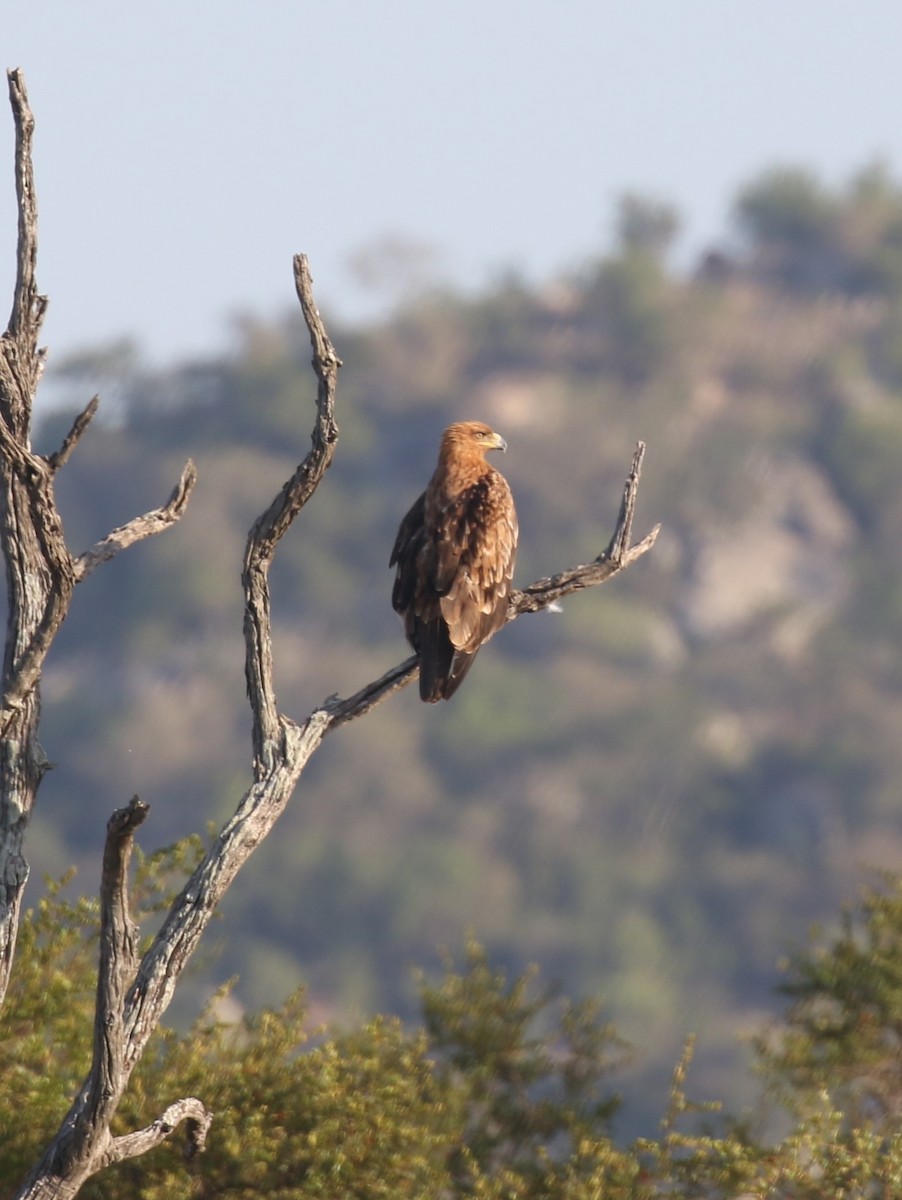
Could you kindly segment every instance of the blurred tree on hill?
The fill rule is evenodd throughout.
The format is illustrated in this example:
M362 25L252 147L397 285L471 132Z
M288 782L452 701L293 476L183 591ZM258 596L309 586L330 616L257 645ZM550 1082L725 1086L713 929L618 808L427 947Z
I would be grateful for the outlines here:
M635 193L627 193L620 198L616 220L616 241L625 250L646 253L658 259L665 257L679 231L681 222L677 210L667 202L651 200Z
M856 174L840 194L831 191L811 171L795 167L771 169L741 192L736 209L737 222L751 245L753 266L762 277L794 290L803 292L838 291L853 295L893 295L902 288L902 190L885 165L877 162Z
M605 347L606 366L631 387L646 382L658 372L675 351L675 329L674 316L676 289L665 263L666 253L679 227L678 214L669 206L630 195L621 198L616 223L617 249L613 255L602 260L585 282L582 320L594 323Z
M780 991L792 1001L782 1025L755 1040L757 1049L775 1093L801 1113L821 1109L825 1099L845 1116L845 1131L866 1126L887 1137L902 1132L902 878L886 873L879 886L868 886L857 904L844 906L838 930L829 936L819 932L809 946L789 957Z

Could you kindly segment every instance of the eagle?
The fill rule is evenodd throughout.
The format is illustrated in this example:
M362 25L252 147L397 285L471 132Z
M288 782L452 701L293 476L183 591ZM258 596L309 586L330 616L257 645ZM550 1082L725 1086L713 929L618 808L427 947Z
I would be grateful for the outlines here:
M408 641L418 656L420 699L430 703L451 697L463 681L482 645L505 624L517 546L518 524L512 494L506 479L485 459L487 451L508 448L504 439L484 422L470 421L451 424L442 435L436 469L426 488L402 519L388 565L397 567L392 596L393 609L401 615Z

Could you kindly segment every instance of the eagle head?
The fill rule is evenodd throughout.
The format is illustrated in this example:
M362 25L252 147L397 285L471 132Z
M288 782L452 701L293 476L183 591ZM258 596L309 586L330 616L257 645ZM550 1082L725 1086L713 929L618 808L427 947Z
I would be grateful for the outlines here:
M466 448L484 453L494 449L507 450L507 444L504 438L484 422L474 421L454 423L446 429L442 438L442 449L457 449Z

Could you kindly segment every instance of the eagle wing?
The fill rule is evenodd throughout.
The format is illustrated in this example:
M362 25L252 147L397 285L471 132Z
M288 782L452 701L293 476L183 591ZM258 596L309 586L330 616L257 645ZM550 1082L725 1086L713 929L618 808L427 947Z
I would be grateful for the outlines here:
M417 607L418 579L418 563L421 552L426 542L426 532L424 522L424 510L426 494L424 491L414 503L401 522L391 555L389 566L398 565L392 595L392 606L405 620L405 630L413 648L417 649L411 634L408 615L414 613Z
M441 512L438 524L439 535L435 544L434 588L438 596L441 615L447 627L449 639L456 651L472 655L505 623L516 550L517 524L510 490L502 475L491 469Z

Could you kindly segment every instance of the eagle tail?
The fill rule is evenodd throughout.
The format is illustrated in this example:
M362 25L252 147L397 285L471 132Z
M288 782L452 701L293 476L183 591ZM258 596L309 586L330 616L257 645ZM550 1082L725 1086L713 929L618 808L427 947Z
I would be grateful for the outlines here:
M420 670L419 681L420 696L423 701L431 703L450 698L461 684L475 657L475 653L458 652L451 642L444 621L437 620L422 624L418 631L418 645Z
M454 694L463 681L478 653L478 649L472 652L456 652L451 665L451 669L445 682L443 697L447 700Z

